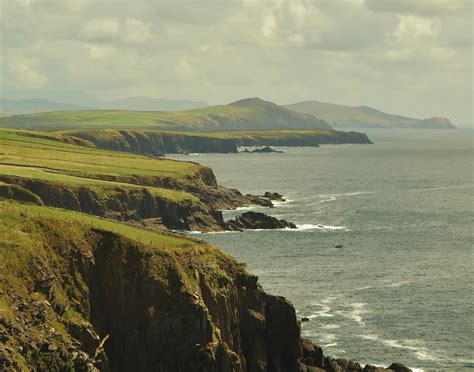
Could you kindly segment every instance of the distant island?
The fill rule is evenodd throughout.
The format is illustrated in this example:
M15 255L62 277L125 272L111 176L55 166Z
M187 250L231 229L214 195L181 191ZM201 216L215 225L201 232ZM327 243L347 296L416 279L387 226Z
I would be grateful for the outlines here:
M284 106L287 108L298 112L311 114L328 122L334 127L376 128L407 128L430 129L452 129L456 127L448 118L438 117L433 117L425 119L419 119L397 115L386 113L368 106L360 106L354 107L316 101L305 101Z

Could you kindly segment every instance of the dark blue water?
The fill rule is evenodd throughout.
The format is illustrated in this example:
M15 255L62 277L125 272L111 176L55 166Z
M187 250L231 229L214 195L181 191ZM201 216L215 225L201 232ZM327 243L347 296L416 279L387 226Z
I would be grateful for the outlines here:
M197 161L212 167L221 185L239 188L242 192L261 193L268 190L282 192L290 201L265 212L298 223L299 231L248 231L243 233L201 234L203 238L218 245L248 265L249 271L258 275L266 291L285 296L292 300L300 317L310 317L310 321L302 324L303 335L312 339L330 355L383 365L396 361L425 370L474 368L474 317L473 313L474 285L473 225L474 220L473 137L471 131L402 131L381 130L368 132L375 145L350 145L315 148L284 148L286 154L245 154L181 156L175 158ZM343 250L334 247L339 241L346 245Z

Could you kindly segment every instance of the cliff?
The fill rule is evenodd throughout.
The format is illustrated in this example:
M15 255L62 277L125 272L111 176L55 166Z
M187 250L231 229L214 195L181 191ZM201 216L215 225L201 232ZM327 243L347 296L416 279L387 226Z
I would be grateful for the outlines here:
M328 130L286 130L256 131L234 131L209 133L209 132L192 134L184 132L171 132L118 130L108 129L106 130L72 131L55 133L33 132L22 131L22 135L59 141L67 143L117 151L121 151L150 156L163 156L167 154L204 153L237 153L237 146L288 146L292 147L303 146L317 147L326 144L372 144L366 134L357 132L348 132Z
M195 230L222 230L226 228L220 210L251 204L272 206L268 199L242 195L239 191L219 186L211 169L195 163L156 159L62 143L52 140L47 136L33 137L8 131L0 131L0 151L3 155L0 161L0 198L16 200L82 212L112 219L125 221L161 228Z
M190 134L170 133L147 131L117 130L96 130L94 131L79 131L57 136L61 141L72 143L90 145L100 148L118 151L123 151L146 155L157 156L162 156L166 154L201 153L237 153L236 143L229 139L213 137L199 136Z
M108 229L91 227L101 221L88 217L87 223L79 222L76 213L58 215L44 207L21 206L14 203L0 203L1 234L0 249L2 269L0 273L0 369L7 371L25 370L182 371L363 371L358 363L326 358L320 348L300 338L300 329L293 306L286 299L266 294L258 283L257 278L245 272L244 268L223 252L208 244L170 235L153 233L141 241L139 235L117 233L120 224L110 224ZM408 371L399 365L392 365L393 371ZM382 370L367 366L365 370Z

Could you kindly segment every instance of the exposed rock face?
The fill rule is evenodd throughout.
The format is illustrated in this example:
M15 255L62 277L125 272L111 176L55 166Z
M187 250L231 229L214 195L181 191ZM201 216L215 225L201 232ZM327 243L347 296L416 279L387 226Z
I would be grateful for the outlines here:
M73 137L89 141L98 147L114 150L131 152L139 154L158 156L162 156L166 154L205 153L237 153L237 148L235 142L227 139L205 137L197 135L188 134L184 135L182 134L164 133L148 131L118 130L116 131L106 131L111 135L107 137L97 136L95 131L83 131L74 133Z
M158 157L168 154L211 153L238 153L237 146L252 146L259 147L264 146L264 150L259 149L251 152L279 152L275 151L269 151L270 146L306 146L317 147L321 144L344 144L348 143L359 144L368 144L372 143L364 133L323 130L315 132L286 132L282 135L277 133L272 135L272 133L263 134L259 132L252 133L252 131L242 133L236 132L227 132L224 137L210 133L207 135L202 132L198 135L191 133L176 133L152 131L117 130L92 130L88 131L79 131L56 135L55 137L45 136L49 139L55 139L63 142L112 150L130 152L138 154ZM46 137L38 133L29 133L24 135L39 137Z
M187 183L178 183L175 179L157 178L137 180L145 186L153 186L185 191L197 196L198 200L175 200L167 199L151 193L144 187L137 186L134 190L121 187L114 187L110 189L101 189L85 186L67 186L57 183L5 175L0 175L0 194L0 198L10 199L66 209L118 220L147 224L149 227L185 230L208 231L218 231L228 229L220 210L231 209L242 206L253 204L272 208L272 202L266 197L243 195L236 189L229 189L218 185L212 170L203 166Z
M232 220L228 221L228 226L232 229L238 230L247 229L278 229L289 228L293 229L296 228L296 225L292 223L282 219L278 219L274 217L258 212L249 211L239 216Z
M303 371L363 371L357 363L324 357L322 350L311 342L300 338L300 327L292 304L284 298L266 294L257 282L257 277L247 274L240 265L219 250L204 243L190 242L189 248L154 248L125 238L119 235L44 218L40 220L25 215L21 216L23 237L40 233L42 241L36 250L18 251L20 266L11 260L6 262L0 282L2 311L0 315L0 370L61 370L74 368L78 371L92 370L113 371L270 371L292 372ZM2 254L12 247L1 245ZM394 370L405 371L398 364Z

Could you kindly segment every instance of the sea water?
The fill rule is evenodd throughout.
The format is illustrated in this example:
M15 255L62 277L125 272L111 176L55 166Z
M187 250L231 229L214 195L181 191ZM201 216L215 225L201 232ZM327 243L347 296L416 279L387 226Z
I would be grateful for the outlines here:
M461 370L474 368L474 317L473 313L474 287L473 223L474 219L473 132L466 130L428 130L416 131L372 130L367 132L375 145L343 145L314 148L282 148L285 154L208 154L196 156L172 156L178 159L195 161L212 167L220 184L238 189L245 193L262 194L266 191L281 192L288 200L272 209L250 208L297 223L298 230L246 231L242 233L200 234L201 238L216 244L232 254L237 260L248 263L248 271L257 275L266 292L286 296L294 303L298 316L311 319L302 323L302 334L324 348L326 355L380 365L387 365L395 361L426 370ZM343 243L344 249L334 248L337 243ZM241 211L225 213L229 218Z

